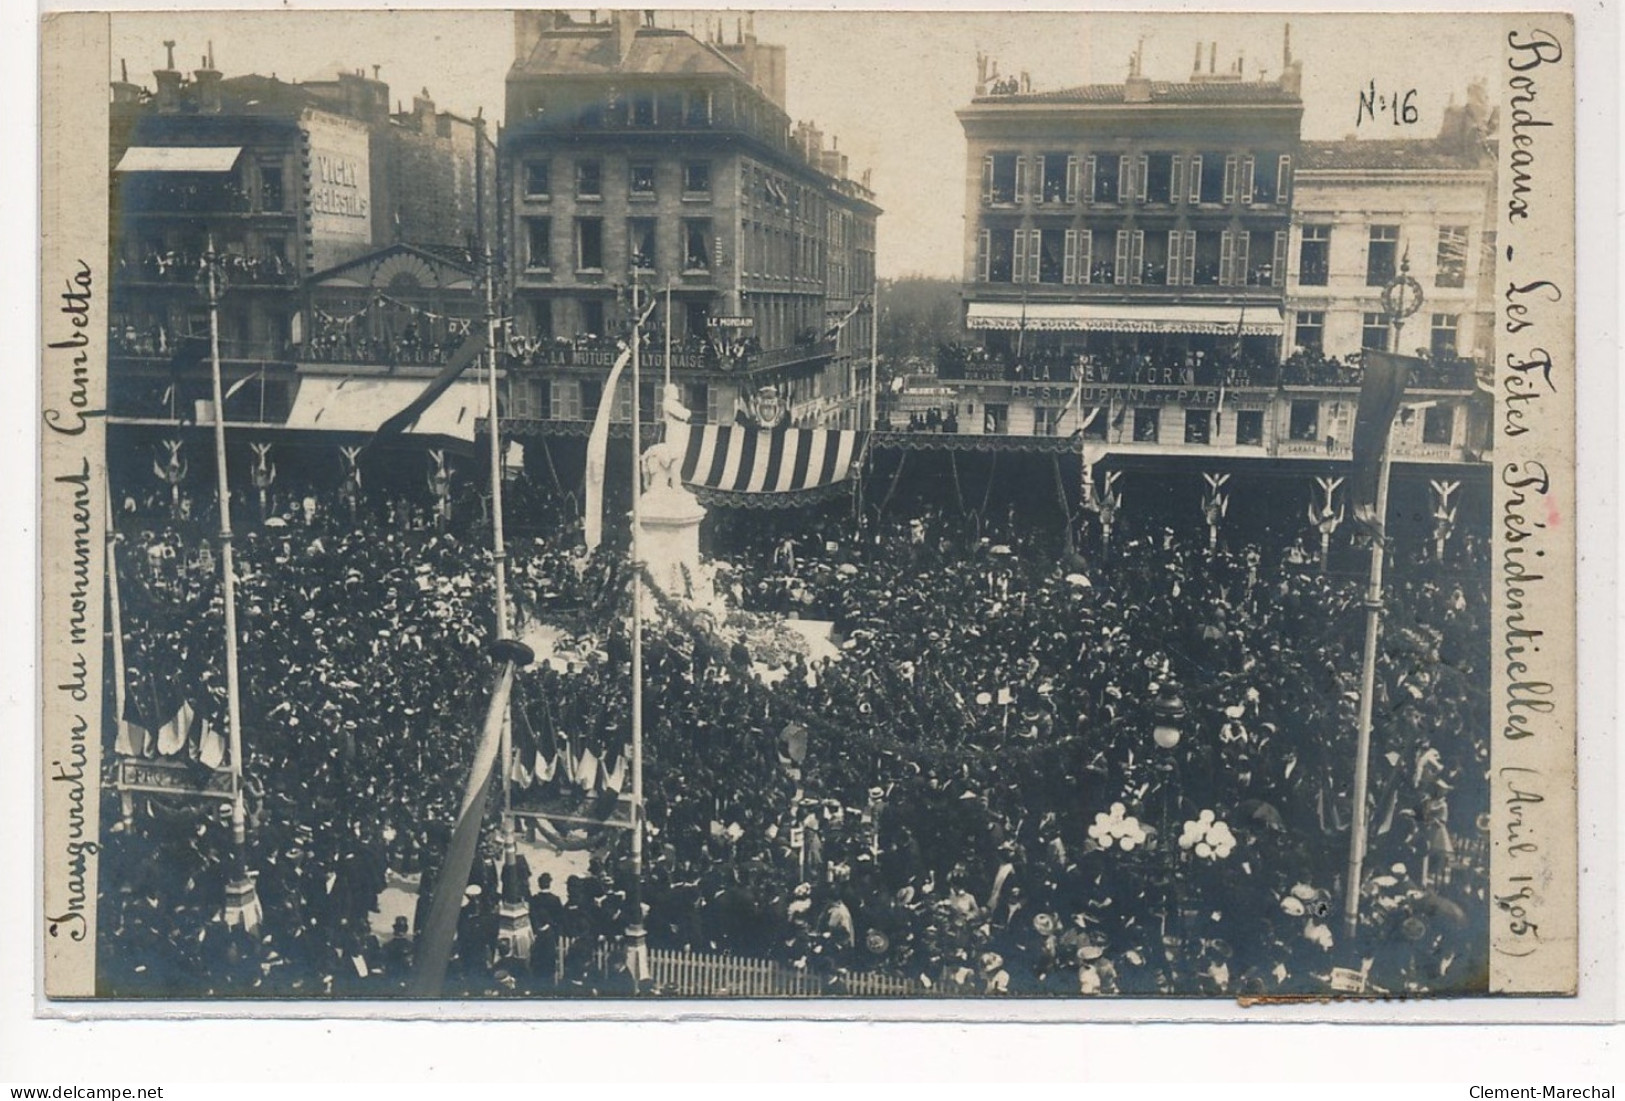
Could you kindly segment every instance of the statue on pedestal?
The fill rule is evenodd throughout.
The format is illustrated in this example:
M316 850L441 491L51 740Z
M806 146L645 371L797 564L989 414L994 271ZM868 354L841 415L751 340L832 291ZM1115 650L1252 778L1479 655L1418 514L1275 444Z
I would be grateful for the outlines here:
M639 536L642 557L651 579L670 597L681 598L696 606L708 606L714 598L708 571L702 569L699 551L699 527L706 510L682 481L682 463L688 447L691 414L681 402L676 385L664 386L662 406L665 424L664 439L645 450L639 461L644 495L641 502Z

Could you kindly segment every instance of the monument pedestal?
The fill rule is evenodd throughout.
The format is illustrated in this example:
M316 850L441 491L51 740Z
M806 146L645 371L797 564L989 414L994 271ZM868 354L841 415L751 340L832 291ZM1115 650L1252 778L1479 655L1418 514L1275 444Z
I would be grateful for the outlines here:
M679 485L656 484L643 494L640 505L639 551L650 577L668 597L701 605L708 605L713 597L701 569L698 529L707 511L690 491Z
M225 887L225 897L223 911L224 922L228 928L241 928L250 935L258 934L262 917L262 910L253 878L241 872L228 881Z
M531 923L528 902L503 900L498 907L498 954L501 958L529 962L534 944L534 934Z

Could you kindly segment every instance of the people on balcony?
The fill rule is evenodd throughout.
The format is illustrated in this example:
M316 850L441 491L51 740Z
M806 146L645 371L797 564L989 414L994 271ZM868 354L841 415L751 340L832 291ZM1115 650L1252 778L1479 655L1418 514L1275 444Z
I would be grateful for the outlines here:
M1190 386L1359 386L1363 353L1357 352L1339 358L1317 350L1300 348L1284 361L1222 347L1211 354L1201 350L1174 348L1159 351L1114 349L1087 352L1050 346L1025 347L1018 352L955 343L938 347L938 372L941 377L1071 383L1081 375L1087 382ZM1424 365L1413 370L1410 385L1415 388L1472 389L1478 372L1478 364L1470 359L1435 356L1425 349L1416 350Z
M152 248L133 264L127 257L120 257L118 274L124 278L153 282L192 282L198 277L205 254L201 250L168 248L163 249ZM221 272L227 283L258 284L275 284L290 283L298 276L294 266L282 255L274 250L252 254L228 250L218 252Z

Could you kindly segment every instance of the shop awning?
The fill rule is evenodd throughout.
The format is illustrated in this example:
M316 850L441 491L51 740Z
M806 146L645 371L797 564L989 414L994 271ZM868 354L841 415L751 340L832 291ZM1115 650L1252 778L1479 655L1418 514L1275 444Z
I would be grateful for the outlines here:
M302 378L285 428L357 433L374 433L386 419L402 410L429 385L430 379ZM458 381L421 414L408 436L442 436L472 443L477 419L485 414L485 389L478 381Z
M160 146L152 147L132 146L125 151L115 170L122 172L160 172L223 173L232 171L241 152L241 146Z
M1136 304L972 302L968 308L967 327L974 330L1095 331L1138 333L1178 333L1204 335L1236 335L1238 322L1243 336L1279 336L1283 331L1283 321L1275 307L1249 307L1244 313L1239 306L1183 304Z

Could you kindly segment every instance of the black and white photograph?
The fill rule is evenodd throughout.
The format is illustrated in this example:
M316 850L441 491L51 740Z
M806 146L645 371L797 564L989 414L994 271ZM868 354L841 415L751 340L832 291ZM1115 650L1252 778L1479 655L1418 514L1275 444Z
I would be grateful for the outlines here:
M42 506L44 990L49 998L136 1002L784 999L1404 999L1576 993L1573 27L1565 15L539 10L123 13L65 16L45 34ZM52 58L74 52L78 99L53 137Z

